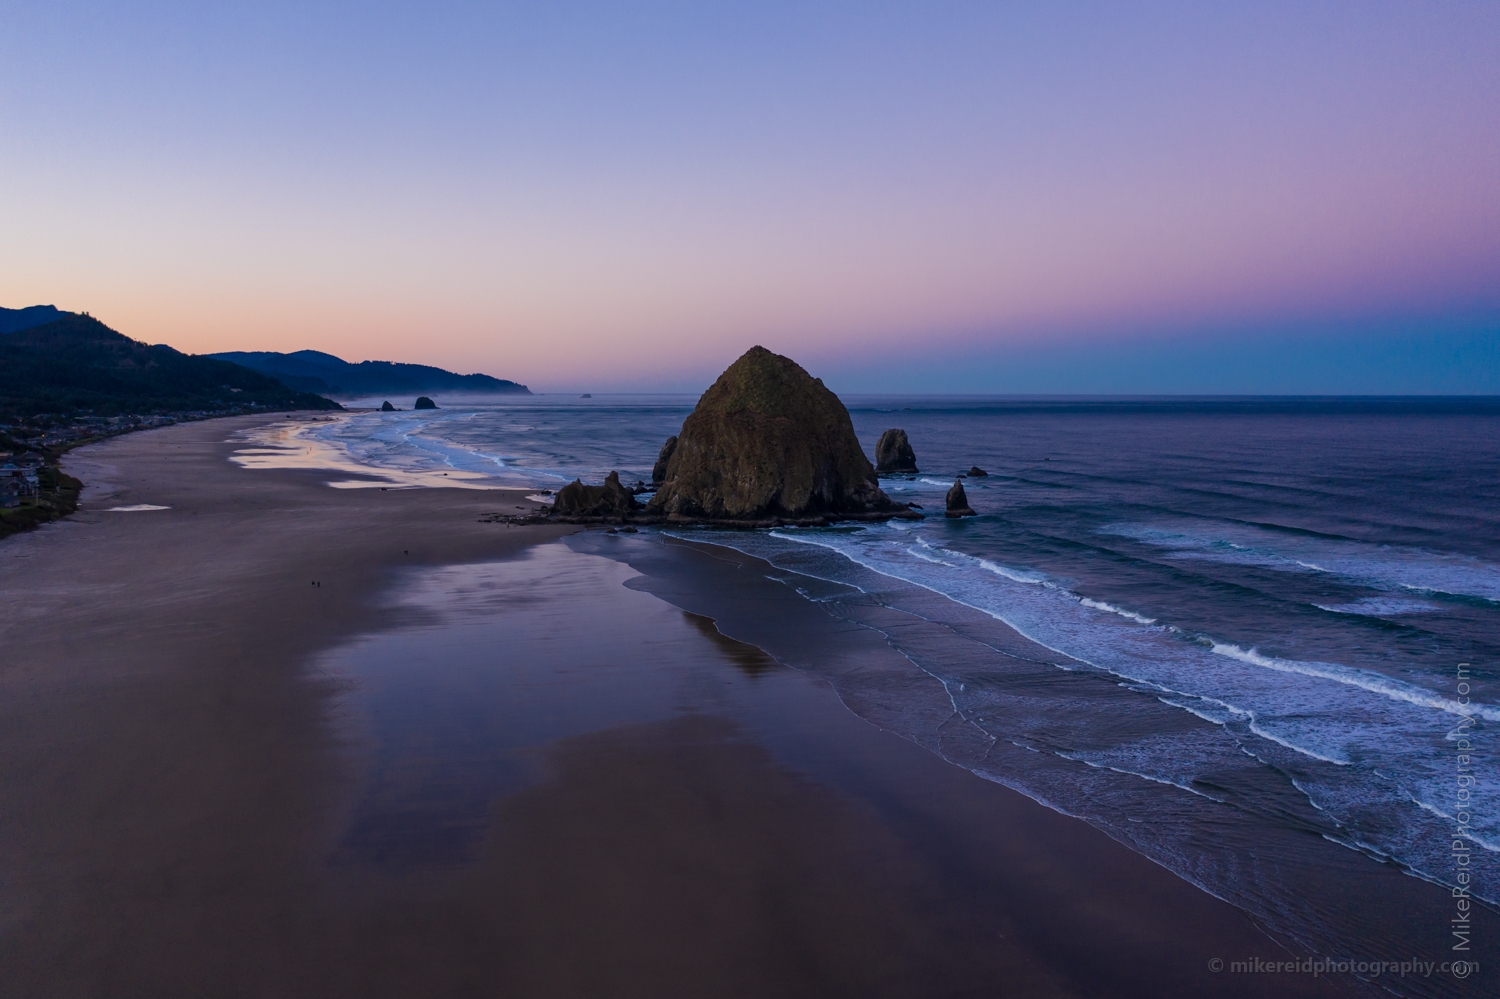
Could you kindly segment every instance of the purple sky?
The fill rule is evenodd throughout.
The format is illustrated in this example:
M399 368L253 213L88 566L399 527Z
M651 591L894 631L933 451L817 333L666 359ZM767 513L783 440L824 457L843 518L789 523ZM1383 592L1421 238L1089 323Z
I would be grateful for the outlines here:
M85 309L131 336L192 351L319 348L346 357L419 361L517 379L543 389L698 389L754 342L796 357L840 390L1006 392L1500 392L1500 4L806 4L392 5L0 4L0 305Z

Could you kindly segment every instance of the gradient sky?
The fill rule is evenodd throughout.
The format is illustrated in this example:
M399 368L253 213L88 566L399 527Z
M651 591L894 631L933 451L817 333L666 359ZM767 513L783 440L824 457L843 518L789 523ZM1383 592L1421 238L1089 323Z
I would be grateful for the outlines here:
M839 391L1088 392L1500 392L1500 3L772 4L18 4L0 1L0 305L85 309L130 336L191 351L318 348L346 357L416 361L517 379L542 390L699 389L754 342L793 356Z

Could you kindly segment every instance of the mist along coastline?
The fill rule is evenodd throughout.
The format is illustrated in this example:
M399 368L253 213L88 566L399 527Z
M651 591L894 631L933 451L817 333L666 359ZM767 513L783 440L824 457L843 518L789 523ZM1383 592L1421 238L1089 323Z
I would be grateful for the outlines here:
M983 415L922 412L897 406L925 465L962 468L981 518L754 531L545 523L535 484L495 489L519 464L476 445L478 410L226 418L135 433L70 452L65 468L89 485L73 519L6 541L4 788L21 806L10 825L4 969L36 993L204 989L233 970L253 993L464 991L503 982L522 995L687 988L750 995L857 985L863 994L950 994L1003 981L1023 994L1359 993L1359 975L1235 976L1214 971L1213 960L1261 966L1314 955L1374 962L1444 951L1452 910L1448 893L1371 849L1355 850L1260 764L1224 771L1213 740L1253 737L1174 708L1144 681L1098 676L977 609L990 589L960 593L969 613L935 588L965 582L964 546L1015 542L975 531L1005 495L1008 523L1027 522L1027 478L1108 470L1059 430L1016 424L1004 441L1034 472L967 440L944 449L934 427L982 426ZM1032 606L1035 622L1113 620L1155 635L1120 593ZM1317 582L1336 620L1404 611L1367 579ZM901 502L929 508L950 482L917 471L879 480ZM1428 561L1358 571L1421 571L1482 590L1474 562ZM1492 910L1474 903L1470 959L1484 965L1496 940ZM1399 995L1458 995L1454 978L1396 976ZM1204 564L1189 530L1168 536L1169 564ZM1104 535L1150 551L1162 538L1110 519ZM870 441L895 415L876 405L851 415ZM688 405L657 406L636 425L682 426ZM1286 588L1265 538L1249 568ZM918 562L960 575L925 579L888 560L907 551ZM598 437L581 412L535 409L573 426L577 440ZM1181 758L1122 758L1148 735ZM413 450L358 451L387 426ZM279 955L275 981L239 962L267 951ZM1314 538L1332 570L1360 554ZM498 472L459 479L467 453ZM562 481L568 471L531 450L528 461ZM1008 710L1003 676L1024 695L1025 713ZM636 469L659 457L641 432ZM1443 640L1461 640L1462 613Z

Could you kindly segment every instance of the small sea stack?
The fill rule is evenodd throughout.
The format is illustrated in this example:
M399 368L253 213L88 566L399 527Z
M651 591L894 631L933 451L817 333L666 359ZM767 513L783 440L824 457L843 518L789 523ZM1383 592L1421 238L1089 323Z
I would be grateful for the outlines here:
M552 513L559 519L577 518L583 520L593 520L605 518L616 518L623 519L640 508L639 502L635 500L633 492L623 486L616 471L611 471L601 486L584 485L580 480L576 480L556 492Z
M434 410L439 408L435 402L429 397L423 396L417 398L414 405L414 409L419 410Z
M666 461L659 490L647 506L647 514L676 522L772 523L782 521L813 523L839 519L919 518L906 505L893 502L879 487L875 470L861 449L846 408L835 394L793 361L757 345L733 363L703 395L686 421Z
M976 511L969 507L965 491L961 481L956 478L954 484L949 490L946 497L946 507L945 516L949 518L956 518L968 516L977 516Z
M383 402L380 408L381 412L391 412L395 411L395 408L389 400Z
M903 428L894 428L884 431L876 445L876 469L878 474L914 474L918 472L914 451Z
M973 466L967 471L967 476L971 478L978 477L987 477L989 473L977 466Z

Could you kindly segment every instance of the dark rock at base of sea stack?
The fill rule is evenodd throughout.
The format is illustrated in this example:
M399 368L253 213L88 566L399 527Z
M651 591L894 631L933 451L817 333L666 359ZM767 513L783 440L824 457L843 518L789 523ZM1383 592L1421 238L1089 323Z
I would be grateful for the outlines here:
M652 471L652 485L659 485L664 481L668 464L678 444L678 437L674 435L668 438L661 449Z
M577 480L559 490L556 494L552 510L553 516L561 518L624 518L640 508L632 493L621 484L617 472L612 471L601 486L588 486Z
M914 452L903 429L893 428L886 431L882 434L876 446L876 471L881 474L906 473L915 473L919 471L916 465Z
M989 473L977 466L972 466L966 475L969 477L987 477Z
M395 407L388 401L384 401L381 407L381 412L391 412L395 411Z
M903 505L892 502L880 488L872 465L861 449L847 411L837 396L793 361L757 345L731 365L704 394L685 423L665 468L661 487L647 507L647 516L665 516L672 521L724 521L752 523L919 516Z
M431 398L423 396L418 398L415 402L414 409L420 410L435 409L439 408Z
M961 482L956 479L954 484L947 493L945 517L954 518L968 516L977 516L976 511L969 507L965 491Z

